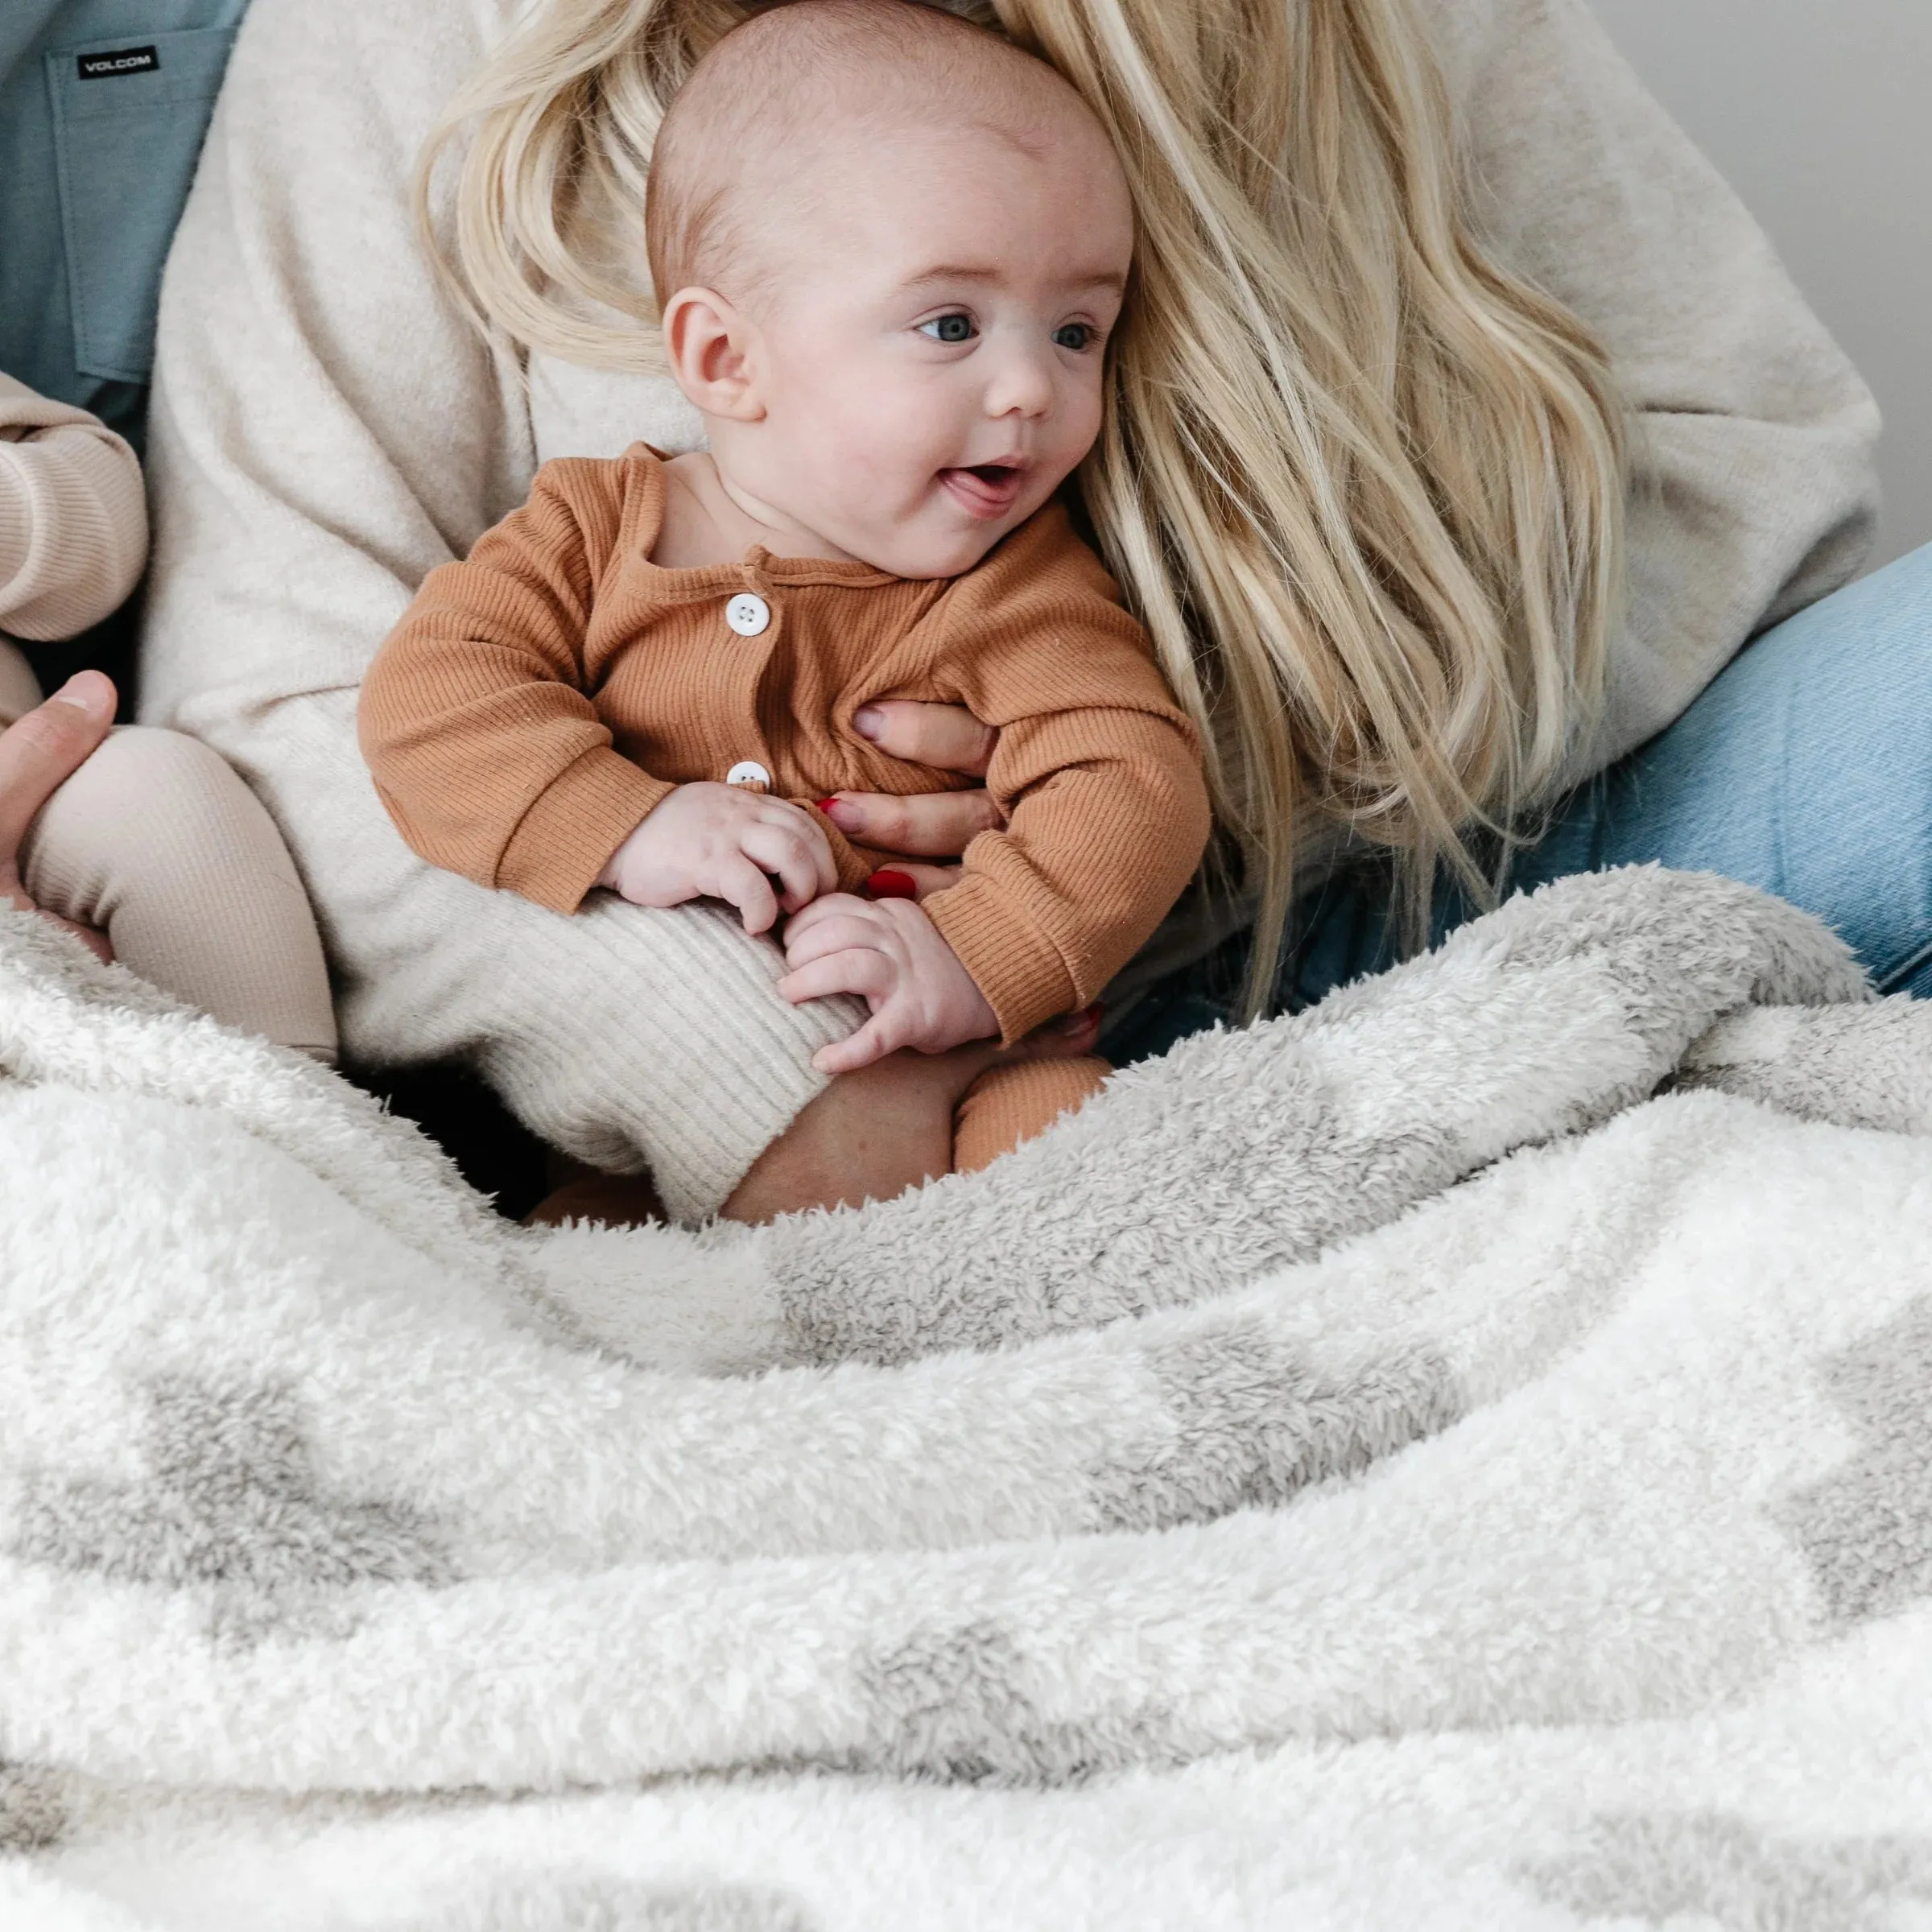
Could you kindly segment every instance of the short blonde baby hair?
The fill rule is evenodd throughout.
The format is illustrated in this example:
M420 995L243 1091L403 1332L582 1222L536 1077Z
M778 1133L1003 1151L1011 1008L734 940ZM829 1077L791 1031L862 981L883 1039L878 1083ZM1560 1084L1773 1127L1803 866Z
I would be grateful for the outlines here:
M660 302L683 287L729 284L738 295L751 276L749 203L796 180L813 142L836 130L931 123L935 116L993 131L1024 147L1034 147L1046 127L1075 117L1104 138L1080 95L1052 68L994 33L932 6L901 0L786 0L755 15L724 35L699 62L668 106L653 147L646 192L646 236L650 273Z

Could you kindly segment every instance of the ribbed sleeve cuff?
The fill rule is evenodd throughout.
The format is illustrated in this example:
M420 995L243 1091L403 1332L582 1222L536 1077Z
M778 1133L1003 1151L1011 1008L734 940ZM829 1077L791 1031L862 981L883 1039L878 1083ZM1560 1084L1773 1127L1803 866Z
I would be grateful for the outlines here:
M15 580L23 576L31 547L32 519L23 481L7 462L4 454L0 454L0 612L6 612L16 600L13 594Z
M960 884L921 903L990 1005L1001 1026L1002 1044L1013 1044L1048 1019L1073 1009L1078 991L1059 950L984 877L968 877Z
M609 748L599 745L568 767L534 801L505 846L493 883L559 913L574 913L613 853L638 824L675 786L652 777Z

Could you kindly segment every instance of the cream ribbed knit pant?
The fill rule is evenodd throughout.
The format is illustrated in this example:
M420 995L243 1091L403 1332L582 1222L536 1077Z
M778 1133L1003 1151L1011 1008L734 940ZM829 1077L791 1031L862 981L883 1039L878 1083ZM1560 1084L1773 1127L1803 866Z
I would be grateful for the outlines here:
M219 755L200 741L167 730L119 728L55 794L30 828L19 855L23 884L38 906L107 933L118 962L231 1026L332 1060L336 1034L323 952L305 892L285 844L263 806ZM0 643L0 725L38 704L41 695L25 659L10 645Z

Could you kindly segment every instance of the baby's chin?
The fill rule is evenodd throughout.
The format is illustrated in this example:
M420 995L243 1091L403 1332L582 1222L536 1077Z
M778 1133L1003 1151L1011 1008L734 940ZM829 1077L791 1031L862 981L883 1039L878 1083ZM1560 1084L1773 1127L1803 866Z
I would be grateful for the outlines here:
M968 519L957 514L933 518L930 525L905 526L874 534L869 543L848 542L843 547L875 568L909 580L938 580L962 576L976 567L1005 535L1034 514L1034 508L1019 508L997 520Z

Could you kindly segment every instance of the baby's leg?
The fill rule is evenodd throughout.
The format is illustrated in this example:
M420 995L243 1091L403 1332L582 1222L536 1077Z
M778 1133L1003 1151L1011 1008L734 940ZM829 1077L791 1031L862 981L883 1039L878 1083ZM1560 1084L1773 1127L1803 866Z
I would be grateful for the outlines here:
M935 1056L905 1051L836 1080L803 1110L788 1130L763 1152L720 1212L724 1219L759 1224L784 1213L890 1199L963 1165L980 1166L1051 1124L1061 1112L1085 1100L1108 1069L1086 1057L1098 1028L1097 1009L1046 1028L1011 1050L983 1042ZM959 1164L956 1150L956 1117L969 1092L992 1072L1005 1070L1017 1075L1032 1067L1092 1068L1067 1084L1050 1077L1030 1092L1031 1101L1002 1101L996 1085L971 1141L976 1158Z
M308 898L284 843L262 804L218 754L200 741L167 730L118 729L54 795L31 828L21 852L23 885L39 906L106 931L120 963L228 1024L332 1060L336 1033L323 952Z
M803 1110L787 1131L762 1153L720 1211L724 1219L756 1224L788 1212L887 1199L952 1170L954 1113L964 1094L996 1059L999 1049L989 1045L964 1047L937 1056L902 1051L854 1072L839 1075Z
M992 1066L965 1090L955 1112L952 1166L954 1171L976 1171L1043 1132L1065 1113L1076 1110L1102 1086L1113 1070L1108 1062L1089 1055L1071 1059L1030 1059Z

